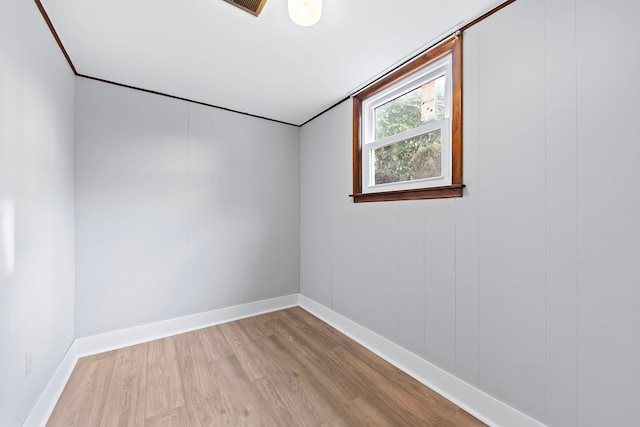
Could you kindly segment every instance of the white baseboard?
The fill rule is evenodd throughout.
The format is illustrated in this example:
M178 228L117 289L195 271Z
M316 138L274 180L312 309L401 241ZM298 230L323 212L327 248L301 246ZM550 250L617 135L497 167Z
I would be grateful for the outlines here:
M285 296L268 299L181 317L158 322L76 339L79 358L80 357L96 354L191 331L244 318L249 317L298 305L299 293Z
M405 349L349 319L318 303L300 294L299 305L306 310L351 338L449 400L487 424L493 426L545 427L542 423L524 414L425 360Z
M299 293L285 296L273 298L205 312L154 323L81 338L76 338L68 350L53 376L43 391L34 407L23 424L23 427L41 427L45 426L77 362L78 358L154 340L215 325L299 305Z
M300 294L284 296L235 306L92 336L75 339L51 379L24 423L22 427L40 427L45 425L55 406L74 368L79 357L91 355L240 319L299 305L303 308L356 341L484 422L492 426L545 427L543 424L509 406L403 348L326 307Z
M58 367L26 419L23 424L23 427L39 427L45 425L66 385L77 362L77 349L75 340L68 349Z

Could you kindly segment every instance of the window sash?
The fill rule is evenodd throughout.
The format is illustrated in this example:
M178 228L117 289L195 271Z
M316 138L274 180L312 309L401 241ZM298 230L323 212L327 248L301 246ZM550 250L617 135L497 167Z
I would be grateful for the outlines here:
M445 119L436 122L442 126L432 126L434 123L422 126L428 130L414 134L414 130L406 131L399 135L410 135L399 139L397 135L366 145L362 151L362 166L363 170L362 179L362 185L363 193L371 193L389 191L390 189L397 190L403 190L444 186L451 185L452 181L452 157L451 134L451 119ZM425 178L407 181L379 184L375 184L374 151L379 148L399 142L434 131L435 130L441 130L441 175L438 177Z
M388 145L425 134L444 127L448 124L450 128L451 118L446 118L441 120L432 122L426 124L400 133L378 140L370 142L365 144L365 149L374 149Z
M410 92L425 83L445 75L445 118L451 118L452 90L452 54L450 53L432 63L415 73L400 80L390 87L377 94L370 97L363 102L362 109L363 136L365 145L375 140L375 109L401 96Z
M364 101L362 113L364 141L361 152L362 178L362 193L370 193L394 190L402 190L450 185L452 169L451 164L451 115L452 93L452 53L449 54L426 66L421 70L400 80L390 87ZM442 160L441 169L441 176L398 182L379 184L375 184L374 151L379 148L390 145L440 129L441 133L441 156ZM424 84L445 75L445 118L422 125L375 141L375 110L382 105L414 90Z

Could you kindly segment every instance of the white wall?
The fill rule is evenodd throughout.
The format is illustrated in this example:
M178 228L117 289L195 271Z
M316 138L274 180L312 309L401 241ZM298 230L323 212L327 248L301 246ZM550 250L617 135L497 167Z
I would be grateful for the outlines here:
M54 372L74 338L74 270L73 161L74 77L34 3L20 0L3 0L0 4L0 426L16 426L21 424ZM26 378L25 353L32 352L32 374Z
M633 123L638 112L640 57L637 53L634 19L640 15L639 3L620 0L603 4L597 0L519 0L464 34L464 197L459 199L361 204L351 203L351 103L347 101L301 128L301 293L377 332L531 416L553 426L632 426L640 419L638 384L640 380L640 291L635 264L640 253L640 197L632 185L640 182L640 146Z
M637 387L640 379L640 283L637 269L640 256L640 194L635 187L640 181L640 147L637 129L640 93L637 18L640 14L640 3L631 0L603 3L594 0L579 2L576 10L577 70L578 206L578 346L579 421L581 425L638 425L640 418L640 392Z
M76 227L77 267L76 334L80 337L298 292L299 288L299 128L86 79L78 78L76 89Z

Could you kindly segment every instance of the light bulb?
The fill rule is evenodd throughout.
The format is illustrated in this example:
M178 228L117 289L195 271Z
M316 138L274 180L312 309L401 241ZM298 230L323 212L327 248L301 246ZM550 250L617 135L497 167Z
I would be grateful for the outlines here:
M288 5L289 15L293 22L302 26L311 26L317 23L320 19L322 11L322 0L288 0Z

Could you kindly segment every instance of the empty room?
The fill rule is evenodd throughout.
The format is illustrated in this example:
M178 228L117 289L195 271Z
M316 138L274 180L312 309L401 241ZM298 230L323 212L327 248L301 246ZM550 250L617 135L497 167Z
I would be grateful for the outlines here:
M104 2L73 0L0 0L0 426L377 426L629 427L640 425L640 194L640 138L632 125L640 113L640 38L635 30L640 3L629 0L115 0Z

